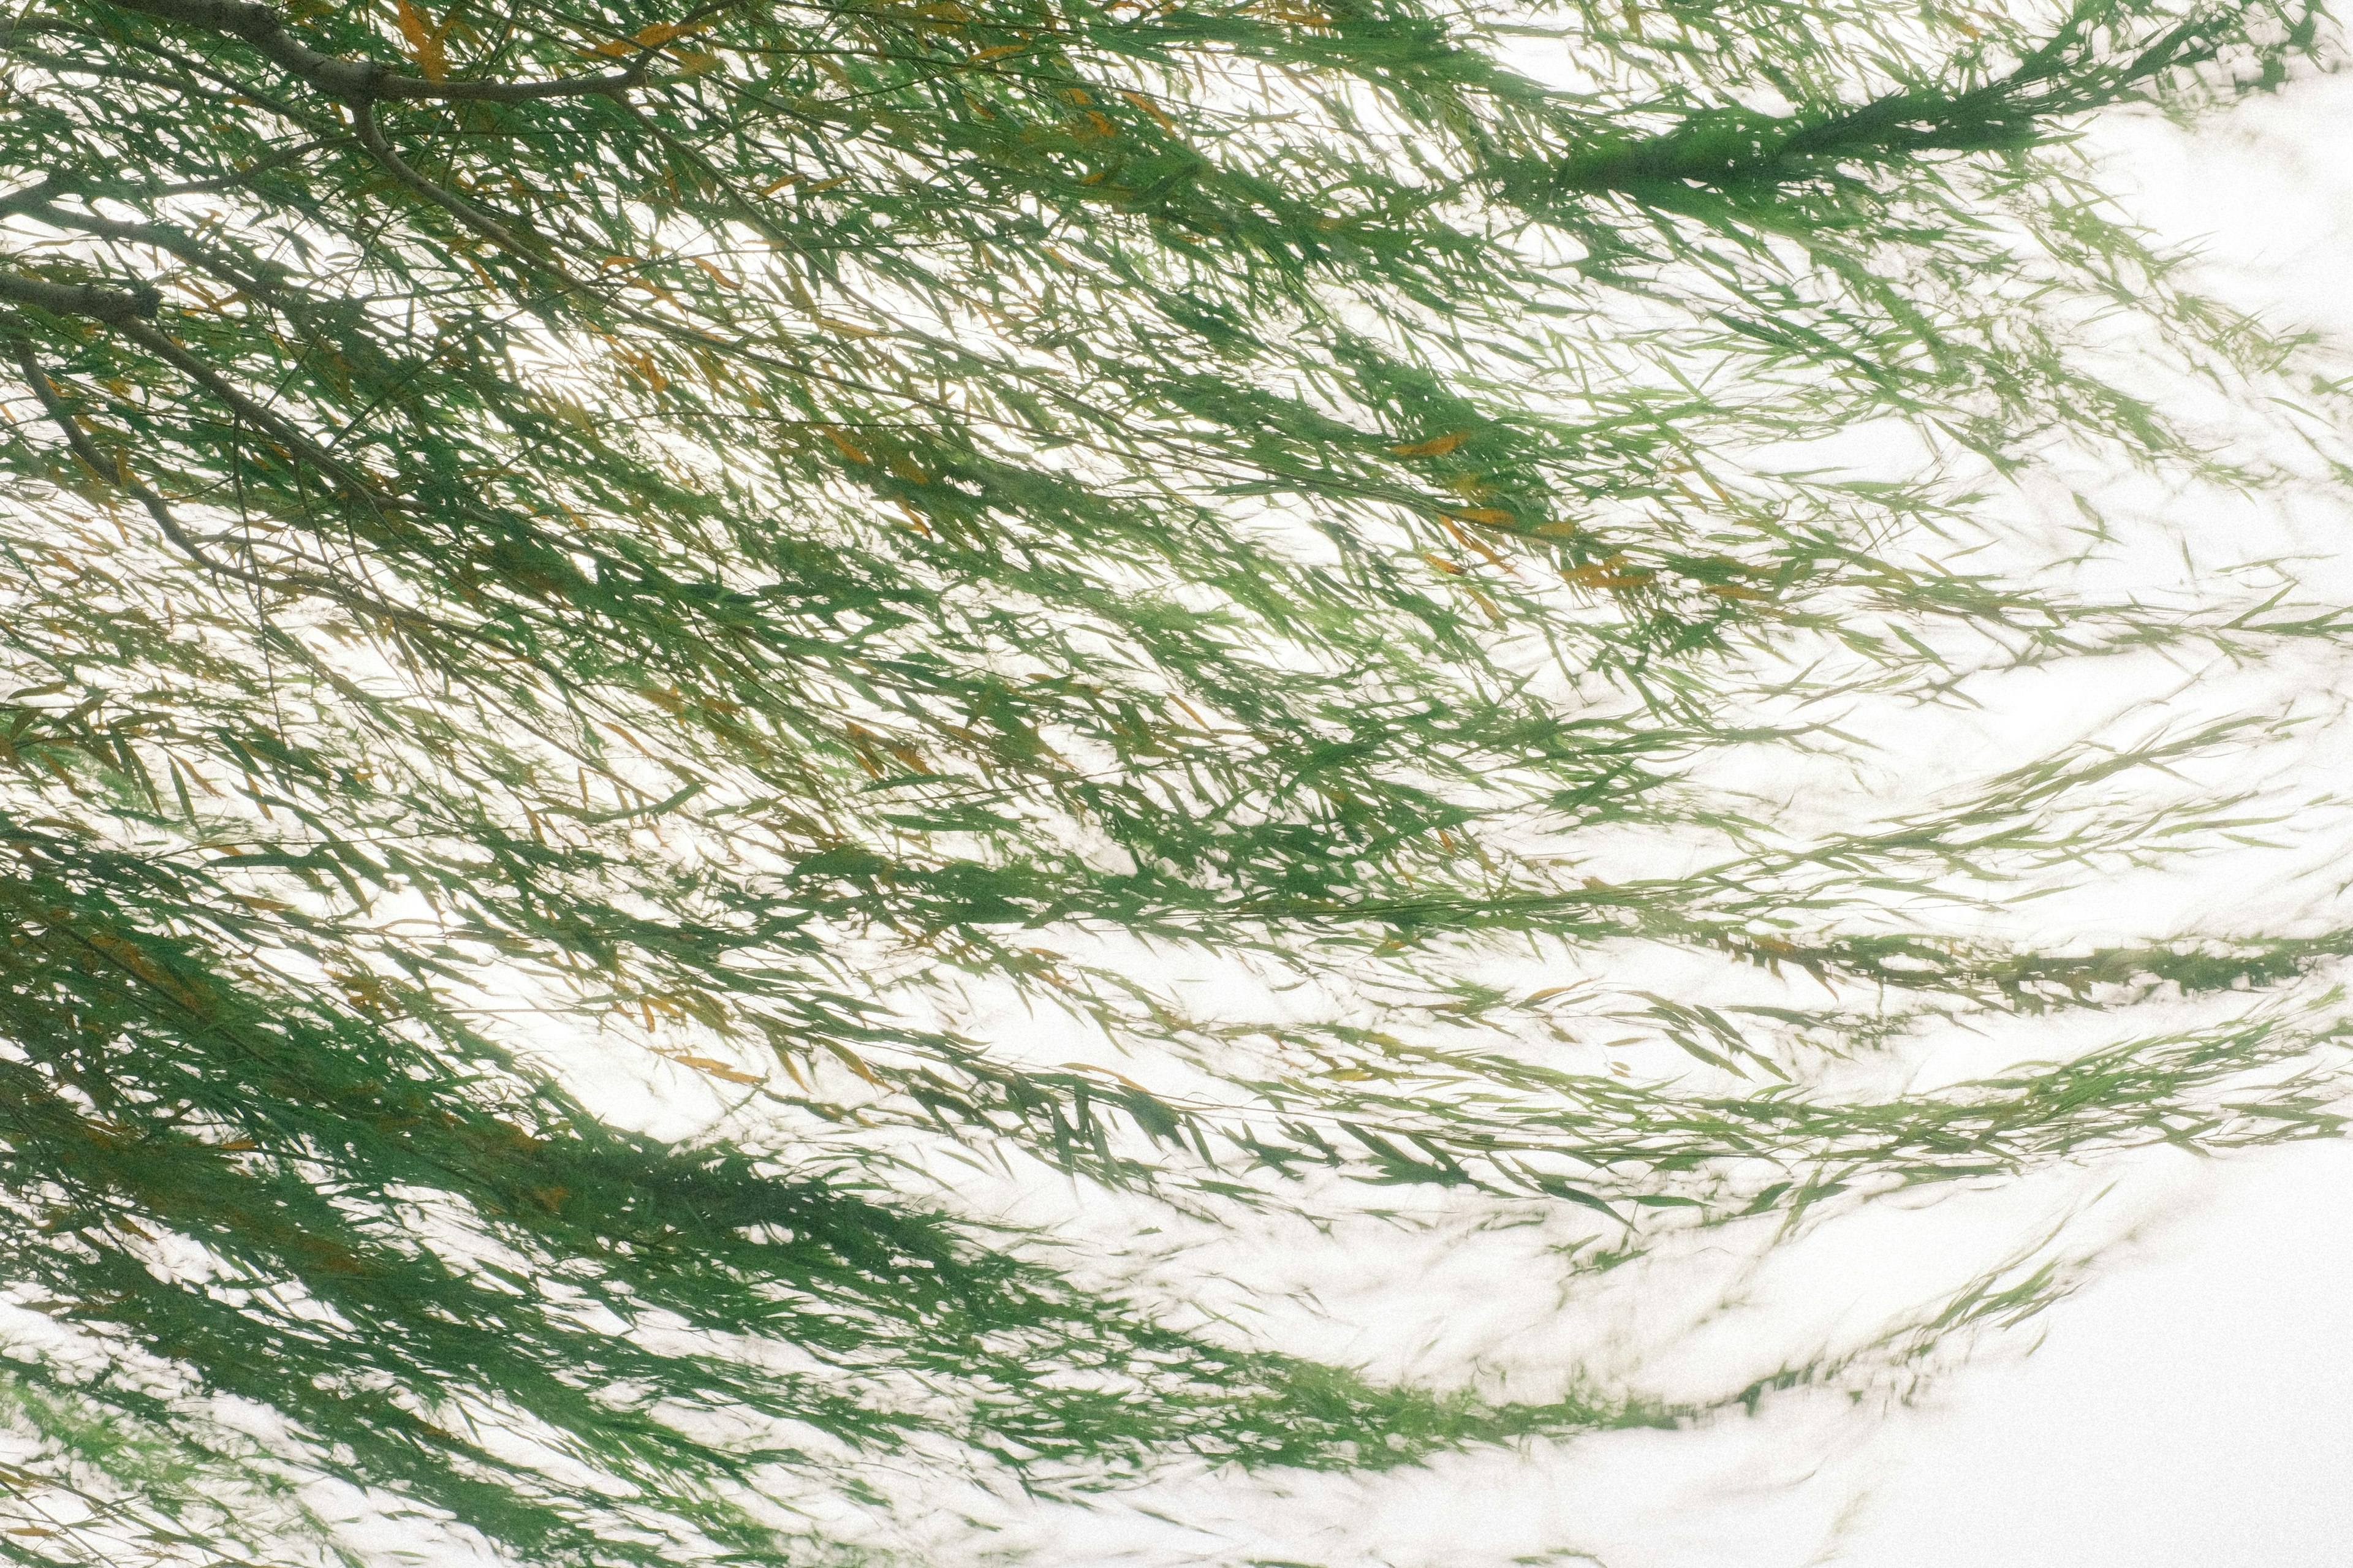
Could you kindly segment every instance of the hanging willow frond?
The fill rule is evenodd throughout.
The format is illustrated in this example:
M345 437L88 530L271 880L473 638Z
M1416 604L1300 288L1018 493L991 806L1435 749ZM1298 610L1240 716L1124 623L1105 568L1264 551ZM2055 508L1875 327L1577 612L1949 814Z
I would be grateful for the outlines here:
M2264 805L2151 795L2168 770L2263 738L2245 721L2021 766L1934 810L1821 831L1707 784L1705 763L1846 746L1799 699L1947 693L1970 670L2200 642L2235 655L2348 630L2339 610L2109 603L1925 559L1923 539L1977 532L1986 486L2068 451L2244 488L2274 482L2136 391L2147 366L2266 388L2308 349L2211 304L2101 205L2070 141L2096 110L2226 102L2327 51L2319 12L2291 5L1571 5L1539 16L1398 0L616 5L38 0L5 24L0 463L0 1121L6 1283L42 1329L17 1336L8 1415L33 1447L8 1562L327 1551L319 1475L534 1564L816 1561L825 1532L790 1497L875 1499L864 1462L889 1454L1082 1489L1185 1453L1242 1465L1352 1466L1668 1413L1589 1393L1520 1406L1396 1388L1199 1331L1060 1273L1032 1238L955 1209L917 1151L948 1147L1145 1190L1199 1215L1313 1204L1303 1173L1541 1195L1613 1216L1800 1212L1836 1188L1988 1176L2158 1138L2217 1147L2336 1132L2333 1016L2277 1010L1947 1092L1858 1104L1805 1081L1807 1056L1874 1048L1920 1018L2121 1006L2150 994L2283 985L2344 955L2345 932L2044 953L1956 934L1936 914L2066 868L2119 866L2242 835ZM613 1052L739 1098L733 1138L667 1142L590 1110ZM1846 1001L1730 1009L1609 981L1609 955L1638 948L1810 978ZM1910 478L1792 471L1772 451L1883 421L1912 432ZM1191 1016L1146 956L1175 952L1256 977L1264 1004ZM1613 1075L1585 1045L1599 1031L1651 1040L1705 1069L1680 1082ZM1564 984L1527 993L1479 978L1500 942L1533 942Z

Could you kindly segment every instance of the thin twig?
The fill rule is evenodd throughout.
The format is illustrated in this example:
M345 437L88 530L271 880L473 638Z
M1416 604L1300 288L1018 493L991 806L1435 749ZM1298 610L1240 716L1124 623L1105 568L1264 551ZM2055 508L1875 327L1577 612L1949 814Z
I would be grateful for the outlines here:
M529 253L533 247L522 244L505 226L484 210L425 177L402 159L385 138L369 101L363 99L352 103L353 121L362 144L402 184L452 214L468 226L508 251Z
M573 97L612 94L647 84L650 49L624 70L596 77L530 82L437 81L398 74L382 62L347 60L309 47L289 33L274 7L244 0L112 0L118 6L164 21L222 32L242 38L269 59L329 95L357 104L379 99L466 100L510 103Z
M96 479L112 484L138 500L174 546L208 572L257 587L276 592L302 592L319 595L358 613L382 617L396 624L420 626L469 641L488 643L512 652L479 632L348 589L341 584L309 573L268 574L223 562L206 552L175 518L164 498L138 478L120 454L110 459L82 428L74 412L41 367L30 345L20 341L8 344L7 351L21 376L77 458Z

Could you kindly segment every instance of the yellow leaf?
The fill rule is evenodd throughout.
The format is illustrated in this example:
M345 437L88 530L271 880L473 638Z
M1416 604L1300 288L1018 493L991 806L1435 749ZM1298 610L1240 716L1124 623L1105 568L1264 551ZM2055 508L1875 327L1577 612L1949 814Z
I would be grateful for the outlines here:
M448 62L443 45L443 30L436 30L430 26L428 16L410 0L396 0L399 26L421 74L430 81L441 81L448 74Z
M628 38L610 40L596 45L594 53L617 58L630 56L642 50L658 48L676 39L702 30L703 24L662 23L648 26Z
M824 1043L828 1051L869 1084L880 1087L882 1081L868 1065L845 1047L828 1041Z
M1621 570L1619 559L1605 562L1591 563L1563 574L1565 580L1575 586L1617 590L1637 588L1649 584L1652 578L1651 573L1640 570Z
M729 277L713 263L702 258L698 257L690 258L722 287L731 289L740 289L741 284Z
M968 58L967 64L983 63L1021 53L1028 47L1028 44L1014 44L996 47L979 51Z
M854 445L841 434L832 429L826 429L821 432L830 443L850 459L861 463L870 463L873 460L866 452Z
M1451 453L1462 445L1470 438L1472 432L1466 430L1450 433L1422 442L1391 447L1391 452L1399 457L1412 458L1438 457Z
M668 1058L673 1061L728 1082L743 1084L756 1084L765 1081L758 1076L745 1073L724 1062L701 1056L678 1055Z
M664 392L667 386L667 377L657 361L649 353L642 351L616 351L611 357L642 380L657 394Z
M1713 584L1704 585L1707 592L1727 599L1745 601L1763 601L1769 598L1769 595L1753 588L1736 584Z
M1447 516L1456 521L1485 525L1508 525L1514 521L1514 514L1506 510L1493 508L1479 508L1450 511Z
M1119 96L1133 105L1147 113L1163 130L1174 133L1177 129L1176 122L1166 114L1152 100L1138 92L1123 90Z

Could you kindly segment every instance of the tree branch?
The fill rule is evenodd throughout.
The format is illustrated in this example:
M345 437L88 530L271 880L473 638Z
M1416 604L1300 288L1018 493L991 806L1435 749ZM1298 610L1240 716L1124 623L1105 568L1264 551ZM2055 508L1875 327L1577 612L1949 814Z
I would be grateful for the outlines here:
M269 574L232 564L209 554L182 526L160 493L138 479L120 455L110 460L83 429L74 411L40 366L30 344L19 341L7 343L5 351L76 458L100 481L113 484L140 502L169 542L204 570L269 592L301 592L322 596L357 614L380 617L396 626L424 628L512 655L513 650L481 632L362 593L308 572ZM145 344L152 348L152 334L133 328Z
M299 160L311 153L338 144L341 139L320 138L304 142L261 159L241 170L216 178L157 188L140 193L142 196L164 197L224 192L248 183L255 177Z
M123 334L188 377L248 424L305 455L311 463L345 489L382 510L406 510L366 473L320 447L299 426L259 405L162 332L149 327L125 323Z
M55 17L37 16L0 22L0 42L11 58L29 61L66 73L93 76L105 80L136 81L176 93L222 101L218 93L208 91L203 82L226 90L230 102L259 105L322 139L332 137L339 128L305 113L259 84L226 72L211 61L178 51L156 41L77 26ZM27 48L16 40L19 35L32 33L79 39L115 54L126 49L169 63L199 80L188 80L122 65L111 58L105 63Z
M121 243L147 246L174 255L253 298L284 308L272 283L227 260L173 227L115 219L59 206L44 198L54 193L45 187L0 201L0 211L13 211L53 226L75 229ZM157 312L152 309L141 313L151 318Z
M140 479L121 461L110 463L82 428L74 413L40 366L29 344L19 342L9 344L9 353L21 376L77 458L99 479L115 484L139 500L172 543L206 570L257 586L275 586L262 575L219 561L210 555L182 528L161 496Z
M153 286L142 283L124 290L93 284L63 284L18 274L0 272L0 301L36 307L58 315L86 317L114 323L155 317L163 296Z
M237 36L277 64L330 95L357 104L382 98L510 102L607 94L645 84L650 50L623 71L596 77L533 82L436 81L399 74L382 62L348 60L311 48L287 30L274 7L248 0L112 0L119 7L167 22Z
M472 230L509 251L529 256L534 248L521 242L504 224L481 208L426 178L399 156L384 136L369 100L360 100L352 105L353 121L361 143L398 183L433 204L442 207Z

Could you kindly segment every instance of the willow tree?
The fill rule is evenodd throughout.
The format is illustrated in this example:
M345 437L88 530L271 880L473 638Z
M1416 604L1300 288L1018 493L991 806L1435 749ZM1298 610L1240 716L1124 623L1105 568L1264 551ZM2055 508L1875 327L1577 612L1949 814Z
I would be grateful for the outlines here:
M878 1459L1083 1488L1186 1454L1243 1466L1355 1466L1662 1413L1594 1394L1519 1405L1377 1383L1199 1325L960 1199L946 1152L1133 1192L1202 1220L1394 1183L1564 1205L1635 1236L2168 1138L2211 1148L2335 1131L2321 1068L2233 1097L2219 1088L2334 1037L2329 1016L2254 1016L1938 1094L1857 1100L1811 1085L1807 1064L1949 1015L2126 1006L2155 993L2282 984L2345 952L2336 934L2048 952L1961 938L1944 915L2061 864L2120 864L2230 824L2136 799L2135 774L2225 735L2032 760L1936 810L1820 830L1727 795L1719 761L1834 750L1825 693L1936 697L1968 670L2168 642L2336 637L2324 613L2144 608L1936 564L1923 541L1968 536L1994 485L2065 451L2255 485L2140 395L2118 357L2259 390L2301 351L2180 289L2170 264L2108 219L2072 139L2097 110L2223 104L2327 55L2319 16L2284 5L1573 4L1541 13L1383 0L716 0L705 5L33 0L7 24L0 319L6 364L0 1093L16 1563L364 1555L327 1529L320 1480L531 1564L793 1561L829 1550L793 1498L864 1500ZM1663 946L1753 974L1757 1005L1730 1011L1617 981L1629 953ZM1775 451L1873 422L1913 432L1908 478L1794 471ZM664 1140L591 1080L630 1072L720 1091L706 1136ZM1261 987L1188 1012L1160 977L1219 963ZM1689 1070L1609 1071L1600 1038L1651 1037ZM1507 948L1551 983L1493 983Z

